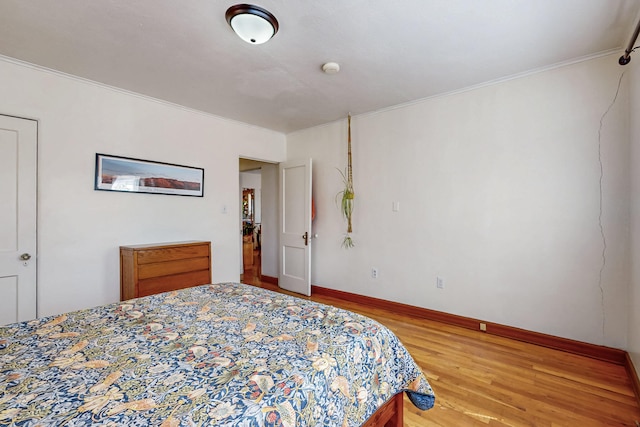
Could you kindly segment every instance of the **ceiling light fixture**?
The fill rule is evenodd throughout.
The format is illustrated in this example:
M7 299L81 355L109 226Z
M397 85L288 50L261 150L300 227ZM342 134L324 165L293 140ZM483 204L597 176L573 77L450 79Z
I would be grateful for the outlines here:
M270 39L277 33L279 26L278 22L274 15L262 8L254 5L246 4L237 4L229 8L226 12L226 20L237 35L246 42L252 44L261 44L266 42Z

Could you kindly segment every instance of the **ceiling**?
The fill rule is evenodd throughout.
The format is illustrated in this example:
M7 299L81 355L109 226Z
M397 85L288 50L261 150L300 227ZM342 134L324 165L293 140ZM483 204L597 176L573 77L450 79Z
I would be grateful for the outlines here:
M238 121L286 133L345 118L348 112L355 115L409 102L617 49L622 52L635 26L640 6L637 0L262 0L256 3L276 15L281 28L272 40L262 45L249 45L236 36L225 21L225 10L236 2L225 0L0 0L0 54L38 65ZM323 74L320 66L327 61L339 62L342 71L334 75Z

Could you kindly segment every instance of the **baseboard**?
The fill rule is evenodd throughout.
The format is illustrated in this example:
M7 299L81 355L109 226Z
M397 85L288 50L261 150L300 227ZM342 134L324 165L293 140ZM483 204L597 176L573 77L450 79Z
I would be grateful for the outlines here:
M640 380L630 355L626 353L625 361L624 365L628 374L630 380L637 400L640 406Z
M486 327L486 333L568 352L574 354L585 356L627 367L631 380L635 378L634 389L640 400L640 387L636 373L632 366L630 371L629 366L632 362L627 352L619 349L582 342L504 325L447 313L410 305L352 293L318 286L312 285L312 294L336 298L374 308L389 310L413 317L430 320L462 327L480 332L480 323L484 323ZM278 285L278 277L261 276L261 280L267 283Z
M436 321L479 331L480 323L484 323L486 327L486 333L513 339L546 347L556 349L605 361L624 366L626 365L627 352L623 350L591 344L517 328L437 311L409 305L322 287L312 285L312 294L327 296L345 300L370 307L394 311L417 318Z

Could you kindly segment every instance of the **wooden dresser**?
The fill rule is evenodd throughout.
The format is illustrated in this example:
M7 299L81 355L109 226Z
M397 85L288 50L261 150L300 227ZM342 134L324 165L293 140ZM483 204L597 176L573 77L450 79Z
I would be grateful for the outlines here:
M120 272L121 300L125 300L204 284L211 283L211 246L209 241L186 241L165 243L125 246L120 246Z

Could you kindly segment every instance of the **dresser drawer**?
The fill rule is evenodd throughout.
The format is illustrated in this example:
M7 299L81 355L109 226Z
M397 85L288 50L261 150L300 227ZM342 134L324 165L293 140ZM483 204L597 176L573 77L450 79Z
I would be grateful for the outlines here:
M169 261L203 257L209 257L209 245L201 244L202 245L168 247L153 249L141 250L137 251L138 263L140 265L152 263L159 263Z
M140 297L181 289L193 286L202 285L210 283L209 271L202 271L183 273L169 276L149 278L140 280L138 288L138 297Z
M190 258L174 260L163 262L159 262L147 264L139 264L138 279L144 279L165 276L194 271L209 271L209 257L200 257L198 258Z

